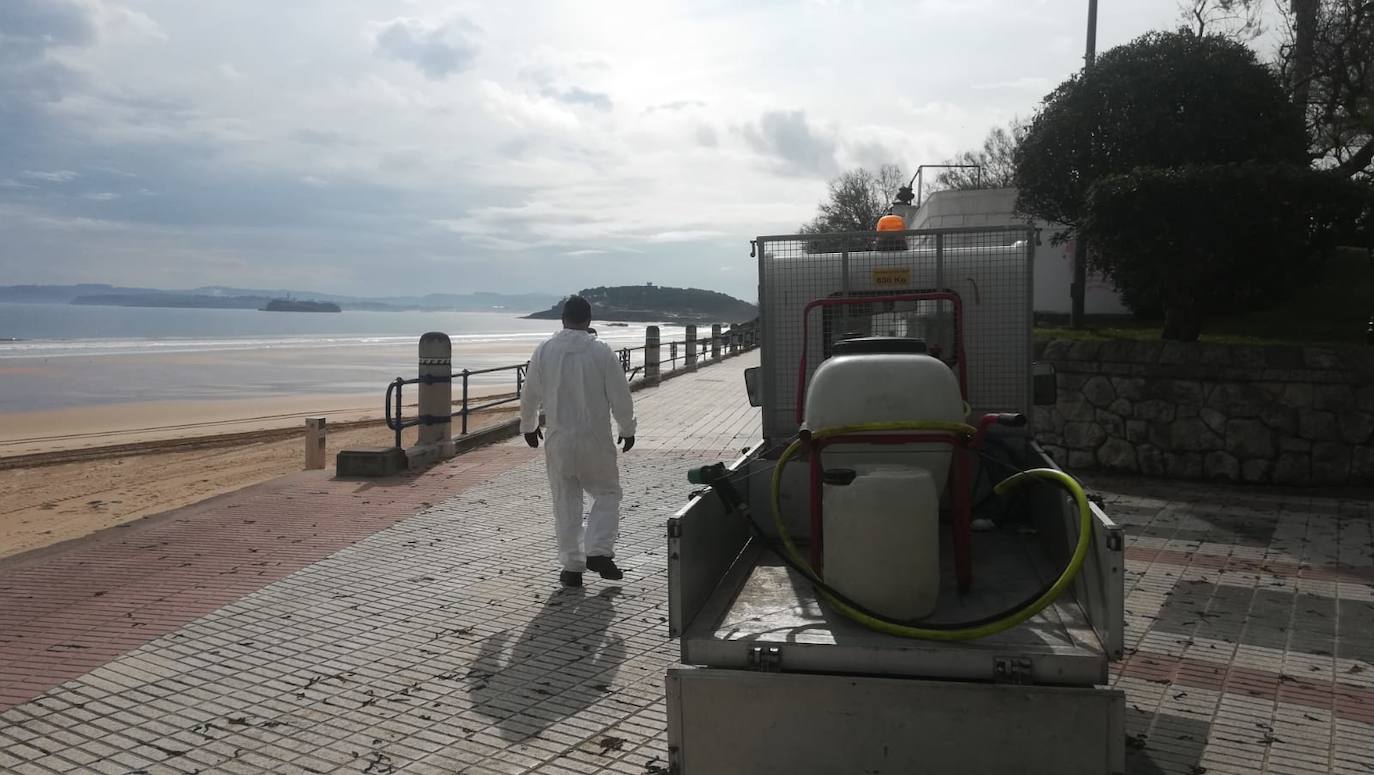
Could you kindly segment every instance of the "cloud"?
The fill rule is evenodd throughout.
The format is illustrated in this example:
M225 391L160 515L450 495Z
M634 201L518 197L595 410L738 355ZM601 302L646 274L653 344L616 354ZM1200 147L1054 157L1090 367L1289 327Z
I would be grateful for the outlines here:
M84 198L94 201L111 201L119 198L119 194L108 192L100 192L98 193L89 193L84 195Z
M1031 91L1039 93L1046 93L1054 86L1049 78L1041 77L1025 76L1011 80L974 84L971 89L984 91L997 90L1016 90Z
M328 147L351 144L348 138L340 132L329 130L324 130L309 128L303 128L291 132L291 138L302 143L319 146Z
M0 49L18 45L43 49L53 46L84 46L92 43L96 36L96 26L91 10L85 3L72 0L5 0L0 5L0 41Z
M584 105L596 109L606 111L610 110L614 104L607 94L591 91L576 86L566 89L560 90L550 87L543 89L541 95L567 104L578 105Z
M46 171L38 171L26 170L21 173L22 176L30 179L56 183L67 183L77 179L80 175L76 172L68 170Z
M374 35L374 43L376 52L389 58L415 65L430 79L439 80L470 68L476 59L478 47L474 39L479 31L475 25L463 19L453 19L436 25L413 17L401 17L379 25Z
M693 133L693 137L699 145L706 147L717 147L719 144L719 139L716 130L712 127L704 124L697 127Z
M700 100L676 100L678 101L667 102L649 106L643 111L647 114L658 112L676 112L690 109L706 107L707 103Z
M783 163L784 170L796 174L831 174L837 169L835 156L836 146L834 139L822 135L813 129L808 122L804 110L788 111L770 111L763 114L756 125L747 125L741 130L746 141L757 152L774 157Z

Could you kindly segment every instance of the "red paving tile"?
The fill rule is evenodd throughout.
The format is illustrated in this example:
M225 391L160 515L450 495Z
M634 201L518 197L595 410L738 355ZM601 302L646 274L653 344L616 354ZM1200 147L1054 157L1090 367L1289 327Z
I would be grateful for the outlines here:
M1271 560L1257 560L1248 558L1145 547L1131 546L1126 549L1126 557L1128 561L1143 563L1161 563L1180 566L1223 570L1231 572L1272 575L1289 578L1298 578L1327 581L1363 583L1374 583L1374 567L1315 566Z
M534 458L536 451L512 446L495 446L474 451L421 474L383 481L334 480L317 473L297 474L61 545L0 560L0 710L21 703L288 575L440 501Z

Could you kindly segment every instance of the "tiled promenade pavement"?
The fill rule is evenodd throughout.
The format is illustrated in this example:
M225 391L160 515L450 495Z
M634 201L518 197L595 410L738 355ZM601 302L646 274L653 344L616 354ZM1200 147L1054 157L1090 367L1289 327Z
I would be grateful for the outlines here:
M665 773L663 674L677 652L667 638L663 520L685 500L684 471L691 464L733 457L758 434L758 414L744 402L740 371L757 359L746 355L636 395L643 426L637 449L623 458L626 497L619 557L627 578L615 585L590 577L584 591L559 591L542 460L517 442L478 450L414 478L378 483L337 482L312 474L295 476L86 540L0 563L0 773L358 772L369 773ZM1092 478L1113 516L1128 525L1128 659L1113 671L1128 694L1131 773L1374 772L1374 576L1368 501Z

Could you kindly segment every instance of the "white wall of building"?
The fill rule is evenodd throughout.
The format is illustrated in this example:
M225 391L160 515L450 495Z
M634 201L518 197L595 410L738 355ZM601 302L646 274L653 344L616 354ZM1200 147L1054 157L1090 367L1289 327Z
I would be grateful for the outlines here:
M1015 225L1026 223L1028 219L1015 213L1016 188L959 191L941 191L929 196L908 220L908 229L920 229ZM1072 281L1073 242L1053 246L1051 238L1062 226L1035 220L1042 237L1035 254L1034 291L1034 310L1038 312L1070 313L1071 309L1070 285ZM1123 314L1128 312L1108 279L1091 271L1087 278L1085 312L1089 314Z

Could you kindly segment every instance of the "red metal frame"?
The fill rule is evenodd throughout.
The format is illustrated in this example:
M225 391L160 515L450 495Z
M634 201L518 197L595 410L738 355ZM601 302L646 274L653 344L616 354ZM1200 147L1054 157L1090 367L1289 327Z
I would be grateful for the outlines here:
M962 303L958 294L952 291L936 291L878 296L852 297L835 297L815 300L807 304L803 311L802 332L802 347L800 356L796 405L796 417L798 424L804 420L804 406L806 390L807 358L809 339L809 316L812 310L818 307L826 307L902 301L949 301L953 305L956 329L955 346L961 397L967 403L968 397L966 363L963 341Z
M913 432L841 434L811 441L807 450L810 455L811 565L823 578L823 467L820 456L824 447L834 444L859 444L900 445L916 443L941 443L950 445L954 453L948 480L953 515L952 534L956 575L959 592L968 592L972 582L971 538L971 478L969 452L973 442L950 432ZM985 430L988 423L980 421L980 431Z

